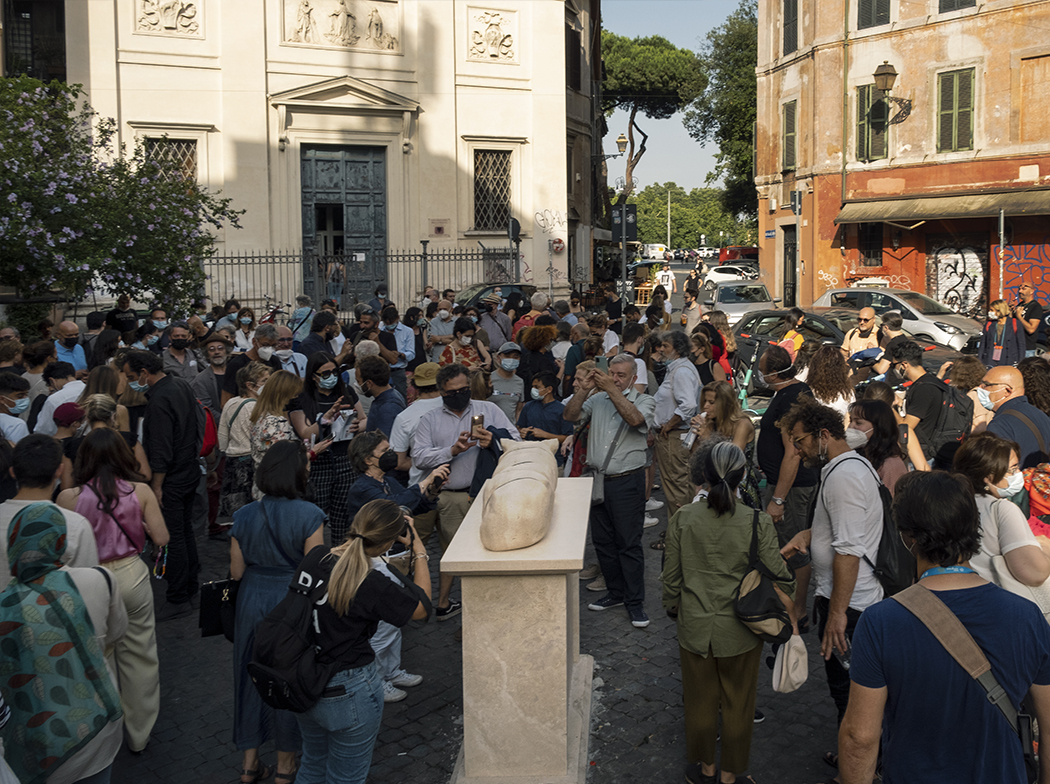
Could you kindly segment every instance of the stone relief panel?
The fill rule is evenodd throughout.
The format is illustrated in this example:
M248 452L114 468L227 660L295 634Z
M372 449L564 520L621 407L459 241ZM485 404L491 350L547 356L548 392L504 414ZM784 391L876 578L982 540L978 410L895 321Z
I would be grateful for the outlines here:
M189 37L201 37L203 33L197 3L186 0L136 0L136 32Z
M400 11L395 0L284 0L284 42L330 48L400 52Z
M468 59L473 61L503 63L516 63L518 59L517 49L518 13L513 11L502 11L468 8L468 32L469 38Z

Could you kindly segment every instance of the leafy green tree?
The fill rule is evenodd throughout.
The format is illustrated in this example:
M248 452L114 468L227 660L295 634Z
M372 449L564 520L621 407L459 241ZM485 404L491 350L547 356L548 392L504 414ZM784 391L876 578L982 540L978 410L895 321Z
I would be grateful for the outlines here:
M619 107L629 113L625 180L626 186L619 196L618 204L627 199L633 189L633 171L645 153L647 136L636 123L639 112L650 119L666 119L683 110L703 92L707 80L697 54L685 49L680 49L661 36L632 39L602 30L602 50L605 74L602 90L603 109L607 115ZM642 138L636 146L635 132Z
M753 175L753 130L756 119L757 93L757 0L741 0L740 6L729 16L724 24L711 31L701 49L700 58L708 78L705 88L685 112L684 124L691 136L701 142L715 142L718 146L715 169L709 176L709 183L721 178L725 186L723 202L729 213L757 217L757 197Z
M706 235L708 245L718 245L721 231L726 244L750 244L755 238L755 223L751 220L738 220L737 216L726 211L722 203L723 191L715 188L694 189L688 192L674 183L648 185L629 200L637 206L638 239L643 243L665 243L667 238L668 194L670 192L671 248L695 248L701 244L701 236Z
M232 210L229 199L221 198L176 171L148 158L140 145L130 152L115 144L116 122L99 116L85 103L79 86L22 77L0 80L0 279L28 298L56 292L75 302L95 291L112 294L126 293L138 301L155 301L175 310L186 310L200 294L204 280L202 262L216 251L212 229L238 225L242 211Z

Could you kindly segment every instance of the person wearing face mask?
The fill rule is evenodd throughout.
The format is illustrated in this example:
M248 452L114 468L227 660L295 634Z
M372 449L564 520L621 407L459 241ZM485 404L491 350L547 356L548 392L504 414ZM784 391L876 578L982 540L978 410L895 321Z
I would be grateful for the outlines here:
M54 436L57 432L57 428L53 418L55 411L63 404L69 402L76 402L81 396L86 387L85 383L77 379L72 366L68 363L59 361L51 364L44 370L44 380L52 391L44 402L36 420L36 424L33 432Z
M155 353L159 354L164 349L168 347L170 338L167 332L170 323L167 316L167 312L162 308L155 308L150 315L150 321L157 330L158 340L150 344L148 348Z
M24 412L28 410L30 403L29 395L30 383L23 378L13 373L3 372L0 375L0 435L9 442L16 444L23 438L29 435L28 427L21 417Z
M517 373L520 364L521 348L517 343L506 341L499 347L495 360L495 372L490 376L494 394L489 398L490 402L495 403L511 421L517 421L524 403L524 381Z
M442 367L452 364L461 364L470 370L479 369L489 370L492 364L491 357L483 345L475 341L476 329L474 323L467 318L458 318L455 323L453 329L453 340L443 350L437 364Z
M368 425L370 429L382 431L389 439L397 415L406 408L405 400L398 391L390 385L390 368L381 357L366 357L356 361L355 372L358 383L364 394L373 399L368 415Z
M220 497L219 516L230 519L238 509L252 501L251 492L254 482L255 464L251 455L251 414L260 393L271 373L270 367L260 362L251 362L236 373L239 394L227 403L218 422L218 446L226 461Z
M249 307L244 307L238 312L235 336L235 344L238 350L242 351L246 351L252 347L252 340L254 336L256 327L256 322L253 310Z
M796 534L780 552L787 558L808 550L811 556L816 598L815 611L830 694L836 706L840 725L851 694L849 672L838 657L848 654L853 633L864 611L884 598L884 589L874 573L874 564L883 533L883 510L878 476L870 462L848 447L842 416L833 409L818 403L807 395L798 399L779 423L791 447L807 465L819 470L821 480L810 527ZM837 754L829 752L824 756L829 764L837 765Z
M412 332L413 346L413 358L407 362L406 376L410 379L418 366L429 361L429 354L426 347L428 322L423 316L423 311L417 307L410 307L404 314L403 324ZM413 395L413 390L409 389L405 399L410 402L415 399Z
M488 401L472 400L469 385L469 371L458 363L440 368L437 377L437 385L442 397L443 405L424 414L419 423L412 449L414 466L424 473L450 463L450 471L437 500L438 521L436 525L442 552L449 546L473 500L469 493L473 480L480 450L490 448L494 439L490 428L507 430L513 440L521 440L518 431L497 405ZM435 616L440 622L460 613L461 604L450 599L454 576L442 573L439 582L439 597L435 607ZM484 417L484 424L475 427L471 421L474 416Z
M771 346L762 353L758 363L757 383L773 390L774 395L761 419L757 447L759 466L768 480L762 499L763 510L772 517L782 546L796 534L808 526L808 513L819 475L818 470L801 464L798 453L787 436L778 429L777 423L802 395L813 395L808 386L795 378L793 365L789 354L782 346ZM809 554L802 551L787 561L797 576L796 609L801 629L809 630L806 600L810 578Z
M165 373L181 378L191 383L203 367L203 363L197 351L190 347L191 337L187 321L177 321L172 324L170 334L170 342L168 348L161 352Z
M1020 371L1012 367L996 367L987 372L977 390L979 401L984 408L996 412L987 426L987 431L1018 444L1020 448L1019 455L1022 469L1030 468L1050 460L1050 417L1029 402L1025 394L1024 380Z
M880 480L893 495L898 480L909 472L900 443L897 423L891 407L882 400L868 400L855 401L849 408L849 424L846 431L846 439L849 446L867 459L877 471Z
M198 590L197 576L199 569L196 540L193 528L196 492L202 476L200 455L205 431L205 413L187 382L165 374L161 357L147 351L132 351L127 354L121 369L132 390L146 394L148 400L143 421L143 445L152 473L150 485L160 504L170 535L165 576L167 581L166 606L157 613L157 620L165 620L192 612L191 600Z
M1044 536L1036 537L1020 507L1012 501L1024 488L1024 477L1020 467L1018 444L990 433L983 433L968 438L956 453L952 467L954 471L967 477L974 490L981 528L980 550L971 560L971 566L985 579L998 583L991 559L1002 555L1010 574L1018 581L1029 586L1042 585L1050 575L1050 541Z
M222 405L225 406L228 401L238 394L236 379L236 373L243 367L253 361L260 361L269 366L274 373L283 369L281 361L275 354L278 344L278 329L272 324L262 324L255 330L251 347L247 351L236 353L229 357L227 361L227 368L223 378L223 384Z
M416 344L415 335L411 329L400 321L399 313L396 307L388 304L381 312L382 324L383 331L395 338L397 356L396 361L390 364L390 383L401 395L403 399L407 399L408 392L406 371L408 366L415 358Z
M429 321L429 336L433 346L431 350L431 361L441 365L441 357L445 347L451 344L454 340L454 330L455 322L452 317L452 302L443 299L438 302L438 309L435 317Z
M382 312L384 308L392 304L388 297L388 289L386 283L380 283L374 291L374 298L367 304L378 313Z
M277 326L278 336L277 347L273 355L281 361L282 369L303 378L306 372L307 358L304 354L295 351L293 347L294 343L293 332L288 326Z
M69 321L62 321L57 328L57 339L54 341L58 360L71 364L80 376L86 376L88 369L87 359L83 348L79 343L79 328L75 322Z
M531 400L524 405L516 423L523 440L538 441L556 439L560 446L573 432L573 424L563 419L564 404L555 398L555 390L559 385L556 377L548 372L542 372L532 377ZM560 450L556 453L559 467L564 465L565 457Z
M1025 357L1025 331L1019 320L1012 316L1010 306L1002 298L990 302L986 323L982 332L978 358L988 367L1005 365L1013 366Z
M152 320L146 320L135 332L135 339L131 346L133 349L142 350L152 350L153 346L160 340L160 333L154 324Z

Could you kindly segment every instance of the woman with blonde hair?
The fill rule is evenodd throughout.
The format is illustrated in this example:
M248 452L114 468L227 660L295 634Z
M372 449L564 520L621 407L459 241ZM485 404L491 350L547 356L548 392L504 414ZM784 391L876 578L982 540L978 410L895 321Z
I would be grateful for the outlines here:
M78 404L84 413L84 421L88 431L83 435L73 436L69 441L66 459L70 460L68 476L64 472L61 489L66 490L73 486L73 466L79 449L87 434L97 429L105 427L118 432L125 442L133 455L141 481L149 481L152 476L152 472L142 444L135 434L118 426L122 410L127 416L127 409L119 403L110 395L103 392L82 396ZM112 370L100 367L95 370Z
M392 500L373 500L363 506L353 520L348 541L330 550L322 546L312 549L299 568L327 586L327 592L315 611L318 661L330 662L334 674L329 678L325 696L309 710L296 716L302 736L303 755L298 773L301 781L311 784L365 784L384 706L382 678L369 641L380 620L400 628L410 620L421 620L429 616L431 581L426 550L415 532L414 524ZM411 584L377 568L374 560L392 547L398 540L410 550Z
M78 400L82 407L85 400L90 396L100 394L108 396L117 402L127 385L125 377L113 365L100 365L91 370L85 382L85 387ZM130 421L127 407L118 402L116 406L116 429L122 432L130 431Z
M693 452L707 440L713 438L732 442L745 454L747 469L741 488L741 498L750 507L759 508L758 477L754 467L755 429L753 422L743 411L731 385L724 381L716 381L703 386L700 396L700 413L691 420L692 430L698 435L693 446Z
M251 501L251 489L254 483L255 463L252 458L251 415L259 396L272 371L271 367L259 361L253 361L239 369L236 378L239 395L230 399L224 407L219 422L217 437L219 450L227 457L220 495L219 517L231 517L239 509Z
M470 372L469 381L469 387L471 391L471 399L476 400L489 400L494 393L494 389L491 379L490 374L481 369L477 369Z
M1025 331L1016 318L1012 316L1010 305L1001 298L990 302L986 323L983 329L977 358L987 367L1016 365L1020 360L1025 358Z
M258 399L249 416L251 424L251 455L256 467L260 464L267 450L275 443L282 440L295 440L297 436L289 417L287 407L302 391L302 380L292 373L281 370L272 374L259 391Z

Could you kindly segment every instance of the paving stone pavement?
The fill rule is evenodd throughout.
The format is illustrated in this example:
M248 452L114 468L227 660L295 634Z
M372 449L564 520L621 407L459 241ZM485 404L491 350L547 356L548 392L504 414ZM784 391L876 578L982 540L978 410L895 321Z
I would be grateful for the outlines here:
M646 610L652 622L645 630L632 627L622 607L599 613L586 610L586 604L602 594L588 592L581 581L581 651L595 656L588 784L637 784L641 782L683 782L686 761L682 696L675 625L661 609L659 582L661 554L648 546L666 526L666 510L655 513L662 523L644 532L643 543L646 565ZM148 748L139 756L122 749L114 764L113 784L225 784L239 781L240 756L232 742L233 685L232 646L222 636L200 639L196 614L158 624L162 696L161 713ZM369 778L373 784L444 784L449 781L462 740L462 681L460 644L455 639L459 618L445 622L411 623L405 628L402 663L407 671L424 675L423 684L410 689L404 702L386 705ZM819 757L835 747L835 710L828 693L814 631L804 637L810 654L808 683L791 695L773 693L770 670L761 665L758 704L766 720L755 727L750 772L759 784L818 784L834 774ZM221 579L228 570L228 544L204 539L201 545L202 580ZM272 766L276 757L272 742L263 748L262 759ZM436 542L431 541L432 563L436 564ZM587 563L595 561L589 545Z

